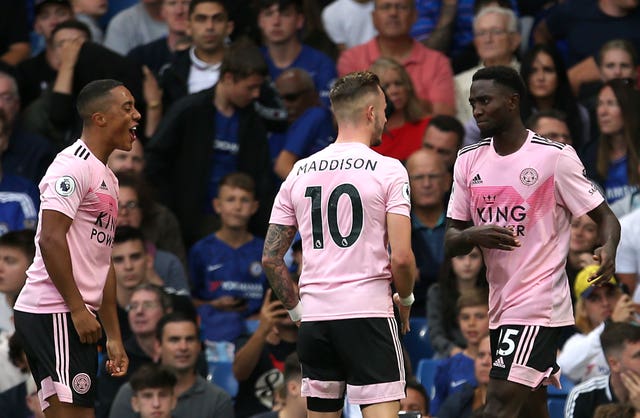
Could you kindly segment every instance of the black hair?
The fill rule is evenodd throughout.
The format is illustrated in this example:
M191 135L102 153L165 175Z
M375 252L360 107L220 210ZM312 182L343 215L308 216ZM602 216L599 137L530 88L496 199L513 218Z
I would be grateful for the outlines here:
M226 0L191 0L191 1L188 8L188 16L191 17L194 12L197 5L204 3L216 3L222 6L228 17L229 13L229 8L228 8Z
M430 408L430 398L427 392L425 387L414 377L409 377L406 381L406 389L413 389L420 393L423 398L425 402L425 410L428 412Z
M303 13L303 4L302 0L254 0L254 6L255 10L259 13L261 11L269 8L274 5L278 5L278 10L282 11L293 5L297 13Z
M76 102L76 107L79 114L84 120L90 119L92 114L97 111L102 109L97 103L107 97L113 89L123 85L122 82L112 79L101 79L92 81L84 86L79 93Z
M485 80L493 81L494 83L507 88L520 96L520 100L524 99L527 90L522 79L516 70L507 66L493 66L489 67L486 67L479 70L472 76L472 81Z
M137 228L130 226L118 226L115 230L114 238L113 241L114 245L126 242L133 241L140 241L144 247L145 241L144 235L141 230Z
M177 382L177 378L174 372L169 368L160 364L150 363L146 363L139 368L136 372L131 375L129 381L134 394L142 390L152 388L156 389L163 388L168 388L173 389Z
M446 115L435 115L430 119L428 126L433 126L441 131L446 132L454 132L458 140L458 149L463 141L465 135L465 131L464 127L460 121L456 118L452 116Z
M35 231L28 229L21 230L16 230L8 232L0 236L0 247L9 247L17 249L24 253L25 256L31 261L34 257L36 251L34 237L35 239Z
M51 34L51 40L57 32L63 29L73 29L81 31L86 35L88 40L92 40L92 35L90 30L88 26L84 23L78 20L74 19L70 19L62 22L55 26Z
M195 318L189 316L182 312L178 311L174 311L163 316L158 322L156 326L156 339L161 342L165 326L170 323L181 322L188 322L193 324L195 328L197 338L200 339L200 330Z

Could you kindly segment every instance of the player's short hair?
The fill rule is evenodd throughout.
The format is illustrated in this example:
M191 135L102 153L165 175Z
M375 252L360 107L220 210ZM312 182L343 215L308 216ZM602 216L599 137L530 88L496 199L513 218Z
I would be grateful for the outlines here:
M182 312L178 311L174 311L164 315L158 322L156 326L156 339L161 342L165 326L170 323L183 322L188 322L193 324L196 331L196 335L199 340L200 338L200 330L195 318L189 316Z
M538 123L540 119L545 118L549 118L558 120L563 122L568 125L568 121L566 113L560 110L551 108L553 109L546 109L532 114L526 121L525 126L529 129L534 130Z
M0 247L7 247L16 249L20 251L30 260L34 258L36 249L34 240L35 236L35 231L28 229L21 230L16 230L8 232L1 236L0 237Z
M92 35L90 30L88 26L84 23L78 20L74 19L70 19L62 22L55 26L51 34L51 38L52 40L55 34L61 30L66 29L72 29L77 30L83 32L86 36L88 40L92 40Z
M83 87L79 93L76 102L76 107L79 114L85 121L89 120L93 113L104 110L105 101L110 95L111 90L123 85L123 83L119 81L111 79L101 79L92 81Z
M485 306L489 307L488 306L488 289L484 288L475 288L461 293L457 300L456 305L458 315L464 308L470 307Z
M263 55L259 48L252 42L246 39L242 38L229 46L226 50L220 68L220 79L224 74L229 73L233 75L234 81L242 80L254 75L259 75L265 77L268 75L268 67Z
M239 172L234 172L226 175L221 179L219 183L218 190L223 186L227 186L241 189L250 193L255 197L255 182L252 177L245 173Z
M155 294L160 302L163 312L168 313L173 309L173 305L171 297L163 288L154 284L150 283L143 282L135 287L131 293L132 297L136 293L140 291L147 291Z
M255 10L259 13L263 10L268 9L274 5L278 5L278 10L283 11L293 5L297 13L303 13L303 0L254 0L254 6Z
M489 80L494 82L494 83L504 87L519 95L521 100L526 97L526 87L519 73L513 68L506 66L492 66L483 68L475 72L472 78L473 82L480 80Z
M146 252L144 233L138 228L130 226L119 226L116 227L113 241L114 245L123 243L131 241L140 241Z
M226 0L191 0L191 1L188 8L188 17L190 18L193 14L197 5L204 3L214 3L218 4L223 7L224 11L227 16L228 19L229 15L229 8L228 8Z
M606 358L610 355L617 356L623 350L626 343L635 343L640 342L640 326L635 325L625 322L609 322L605 327L600 337L602 349Z
M431 126L435 127L441 131L446 132L453 132L458 139L458 148L461 145L465 135L465 131L464 127L460 121L456 118L452 116L448 115L436 115L431 118L427 127Z
M368 95L377 94L382 90L378 76L374 73L369 71L360 71L351 73L337 79L330 91L330 99L332 109L337 119L349 119L353 117L353 112L358 110L353 107L359 104L360 99Z
M177 378L174 372L169 368L160 364L150 363L146 363L139 368L136 372L132 374L129 380L134 396L140 391L151 388L152 389L169 388L173 390L177 382Z

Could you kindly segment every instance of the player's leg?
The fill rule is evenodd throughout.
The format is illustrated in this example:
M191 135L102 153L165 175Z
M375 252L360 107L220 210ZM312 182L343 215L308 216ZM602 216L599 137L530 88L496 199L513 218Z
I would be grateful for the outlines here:
M489 418L509 418L518 417L522 411L532 417L548 417L546 401L546 388L543 383L556 382L559 368L556 362L557 341L560 333L560 329L529 325L505 325L490 331L493 364L490 374L491 378L487 393L487 403L484 417Z
M404 398L406 381L402 348L399 340L397 323L394 318L358 318L346 320L337 321L334 330L335 339L341 343L337 346L337 350L347 370L347 392L349 400L352 404L359 405L365 418L397 418L399 409L399 400Z
M531 392L526 401L520 413L519 418L550 418L547 405L547 386L542 386Z
M95 344L84 344L80 342L69 313L35 314L16 311L14 315L17 333L23 344L32 375L35 380L41 405L47 418L69 417L94 418L95 386L98 361L97 356L97 348Z
M517 383L492 378L488 386L486 403L484 411L484 418L512 418L517 417L531 392L531 388L525 386Z
M400 407L399 401L390 401L376 404L368 405L360 409L364 418L392 417L397 417Z
M335 351L330 330L330 321L314 321L302 323L299 329L297 348L302 370L302 384L301 395L306 397L308 418L337 418L341 416L344 403L345 374L340 360Z
M94 408L90 407L81 407L70 403L62 402L61 403L56 394L47 399L49 406L44 410L45 418L95 418Z

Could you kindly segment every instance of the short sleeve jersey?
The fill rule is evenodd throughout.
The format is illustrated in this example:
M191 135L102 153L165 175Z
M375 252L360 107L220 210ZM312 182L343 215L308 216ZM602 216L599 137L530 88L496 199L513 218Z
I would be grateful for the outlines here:
M573 324L573 318L569 286L565 270L565 262L568 252L571 216L581 216L603 203L603 197L587 178L584 168L572 147L544 139L529 131L527 139L518 151L502 157L495 152L492 137L461 149L454 168L454 184L448 208L448 217L455 220L472 221L474 225L492 224L514 229L521 246L512 251L482 248L490 287L490 328L511 324L556 327Z
M380 155L361 143L335 143L309 157L298 161L281 187L273 207L270 224L297 226L302 239L303 257L303 268L299 283L303 308L302 321L312 321L367 317L393 317L393 312L390 288L391 276L386 227L386 214L391 213L409 217L410 209L408 174L398 160Z
M41 234L43 210L51 210L62 213L73 220L67 234L67 240L71 258L73 277L87 307L95 311L99 310L109 268L118 209L118 182L112 171L92 154L84 142L80 139L57 155L39 185L41 200L38 226L36 232L36 254L33 262L27 271L27 280L15 304L15 310L34 313L57 313L70 311L48 274L38 242Z

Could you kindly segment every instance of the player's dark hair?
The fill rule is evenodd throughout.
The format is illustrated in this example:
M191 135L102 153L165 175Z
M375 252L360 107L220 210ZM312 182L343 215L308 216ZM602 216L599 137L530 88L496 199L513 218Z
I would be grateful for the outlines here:
M200 330L195 318L189 316L182 312L178 311L174 311L167 314L162 317L158 322L156 328L156 338L158 341L162 341L163 334L165 326L170 323L183 322L188 322L193 324L195 328L197 338L200 339Z
M430 406L430 399L425 387L414 377L409 377L406 381L406 388L408 389L410 388L416 390L423 397L425 404L425 410L429 412Z
M281 12L286 9L293 5L297 13L303 13L303 0L254 0L254 7L257 12L268 9L274 5L278 5L278 10Z
M640 326L635 325L625 322L610 322L605 327L600 337L601 346L605 356L614 355L618 352L622 351L626 343L635 343L640 342Z
M120 81L109 79L102 79L100 80L95 80L90 82L81 89L76 100L76 107L79 114L85 121L90 119L92 114L103 109L100 102L108 96L113 89L123 85Z
M452 116L446 115L436 115L431 118L428 126L433 126L444 132L453 132L456 136L458 140L458 148L460 147L464 138L465 132L464 127L458 119Z
M78 30L84 33L89 41L92 40L92 35L90 30L88 26L84 23L78 20L74 19L70 19L62 22L56 25L51 34L51 38L52 40L56 33L63 29L71 29Z
M229 14L229 8L228 8L226 0L191 0L191 1L188 8L188 13L189 19L193 14L197 5L204 3L214 3L218 4L223 7L224 11L228 18Z
M139 368L136 372L132 374L129 380L134 396L141 390L152 388L152 389L169 388L173 390L177 382L177 378L174 372L169 368L160 364L150 363L146 363Z
M16 230L8 232L1 236L0 237L0 247L8 247L16 249L20 251L30 260L34 258L36 249L34 240L35 236L35 231L28 229Z
M131 241L140 241L144 248L145 240L144 235L140 229L130 226L119 226L115 229L114 240L113 238L114 245L123 243Z
M474 73L471 81L486 80L494 81L494 83L507 88L513 92L519 95L521 100L526 96L526 88L524 83L518 72L513 68L505 66L492 66L483 68Z
M131 293L132 297L136 293L140 291L146 291L154 293L156 295L164 313L168 313L172 310L173 306L172 299L170 295L161 287L151 283L141 283L135 287Z
M250 193L255 197L255 182L252 177L245 173L239 172L234 172L226 175L220 180L218 190L223 186L227 186L241 189Z
M268 74L268 67L263 55L259 48L252 42L244 38L242 38L229 46L226 50L220 68L220 79L224 74L229 73L233 75L234 81L242 80L254 75L258 75L266 77Z

